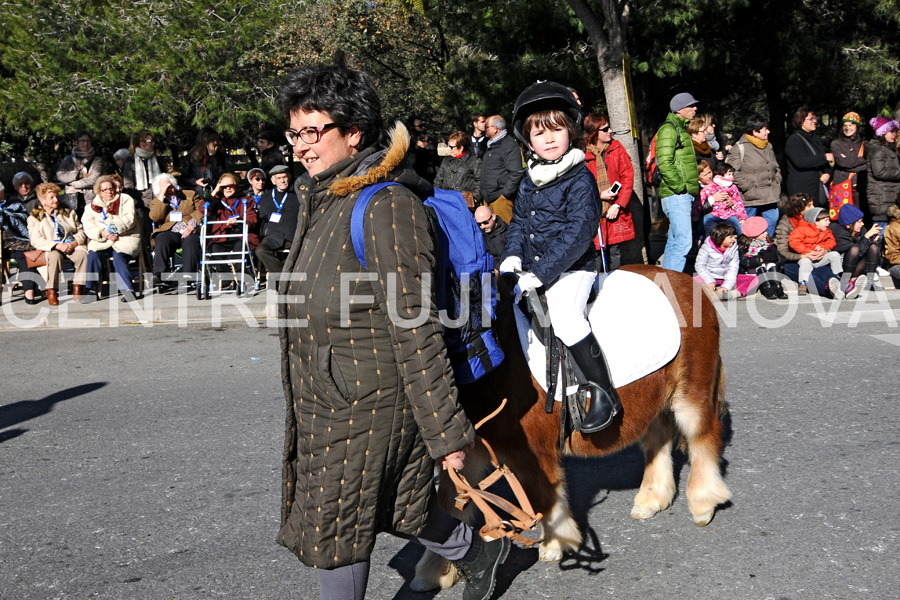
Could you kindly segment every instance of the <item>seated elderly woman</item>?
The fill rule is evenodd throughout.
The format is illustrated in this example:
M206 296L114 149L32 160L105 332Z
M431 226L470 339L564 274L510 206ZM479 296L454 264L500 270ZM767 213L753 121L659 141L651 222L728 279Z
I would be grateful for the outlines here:
M98 277L91 277L88 287L89 293L96 293L104 261L111 258L116 276L117 286L122 292L122 302L135 300L133 287L129 273L128 262L140 249L140 234L135 213L135 201L129 195L121 193L117 190L115 178L107 174L98 179L94 186L95 198L85 209L83 217L83 225L85 233L89 239L88 272Z
M87 238L76 213L65 207L61 207L58 196L61 188L53 183L42 183L37 186L36 193L41 206L35 209L27 219L30 242L35 249L45 251L47 270L47 293L48 305L58 306L58 289L63 260L68 260L75 264L73 299L78 302L82 302L86 280L88 251L86 247Z
M203 197L191 191L185 191L178 187L176 179L168 173L162 173L153 179L154 198L150 205L150 218L157 226L151 237L155 248L153 264L153 276L155 284L162 284L162 273L168 271L170 262L178 248L182 248L182 258L183 264L182 275L185 280L195 279L200 257L200 239L199 232L203 216L202 208L204 201Z
M208 220L213 223L208 226L209 244L208 251L219 254L218 259L233 260L240 265L239 253L242 251L243 241L242 237L224 237L243 233L242 221L246 220L248 225L247 251L251 254L260 241L254 230L258 220L256 208L252 198L242 197L238 192L239 179L235 174L225 173L219 179L213 191L214 199L208 211ZM226 264L216 264L217 271L225 271Z
M0 229L2 229L2 248L0 248L0 256L4 262L10 259L15 260L18 267L17 281L23 286L26 304L37 304L41 298L36 296L40 279L36 269L32 267L28 267L24 252L34 250L30 243L27 224L28 212L17 196L13 196L7 201L4 186L0 181Z
M36 194L34 190L34 181L31 175L25 171L21 171L14 176L12 180L12 185L15 191L9 195L10 202L19 202L23 204L28 214L39 205Z

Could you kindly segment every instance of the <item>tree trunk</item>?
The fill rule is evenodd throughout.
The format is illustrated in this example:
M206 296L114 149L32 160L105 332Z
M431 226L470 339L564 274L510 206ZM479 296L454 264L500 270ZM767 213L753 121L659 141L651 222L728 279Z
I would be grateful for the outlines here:
M628 0L600 0L600 5L605 17L606 30L591 7L583 0L566 0L579 18L588 34L594 47L601 75L609 116L611 129L618 134L616 139L625 147L632 161L635 171L634 192L642 204L644 196L642 170L639 158L638 145L639 141L631 136L631 130L623 66L627 19Z

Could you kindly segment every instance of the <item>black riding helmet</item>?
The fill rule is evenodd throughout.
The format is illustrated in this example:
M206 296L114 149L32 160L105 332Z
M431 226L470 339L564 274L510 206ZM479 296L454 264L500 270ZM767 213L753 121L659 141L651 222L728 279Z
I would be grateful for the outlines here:
M543 81L532 84L520 94L515 103L513 117L513 132L516 138L527 145L529 140L522 134L522 128L527 117L536 112L555 109L565 112L573 121L578 129L582 125L582 114L576 98L569 89L561 84L549 81Z

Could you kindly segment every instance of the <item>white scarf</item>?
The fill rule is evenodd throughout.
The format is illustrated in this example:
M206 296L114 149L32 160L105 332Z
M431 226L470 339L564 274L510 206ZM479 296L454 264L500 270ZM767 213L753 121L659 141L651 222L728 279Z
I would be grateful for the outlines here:
M577 148L571 148L566 153L559 161L552 164L540 164L528 167L529 176L535 184L539 187L543 186L553 181L558 177L573 168L584 162L585 158L585 153Z
M136 148L134 157L135 165L135 186L138 191L143 191L149 188L155 177L161 173L154 151L146 151L140 148ZM146 158L146 169L144 161Z

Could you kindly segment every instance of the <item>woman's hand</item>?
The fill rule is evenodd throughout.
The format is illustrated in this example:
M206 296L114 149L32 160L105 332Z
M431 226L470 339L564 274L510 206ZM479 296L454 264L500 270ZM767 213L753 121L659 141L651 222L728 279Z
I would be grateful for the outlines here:
M238 221L238 217L234 216L236 217L231 217L227 219L227 226L232 226Z
M832 153L825 153L826 160L830 163L833 163L834 161L834 157Z
M119 238L118 234L114 234L110 233L105 236L109 241L115 243Z
M865 235L865 237L869 239L873 239L879 235L881 230L880 226L876 223L869 229Z
M617 219L620 213L620 206L617 204L612 204L606 213L606 217L608 221L613 221Z
M202 178L195 180L195 186L198 187L204 187L205 185L204 179Z
M189 225L183 230L181 238L184 239L188 237L191 233L193 233L194 229L192 225Z
M715 282L711 282L707 284L709 286L711 290L715 292L717 289L717 285Z
M464 463L466 452L474 447L474 442L466 447L457 451L450 453L443 457L441 464L443 470L447 470L448 465L456 470L460 470L464 467Z
M820 176L820 180L823 184L828 182L830 178L830 176L828 173L824 173Z
M600 196L602 200L610 201L615 200L618 194L610 192L610 190L606 190L602 192L601 191Z

